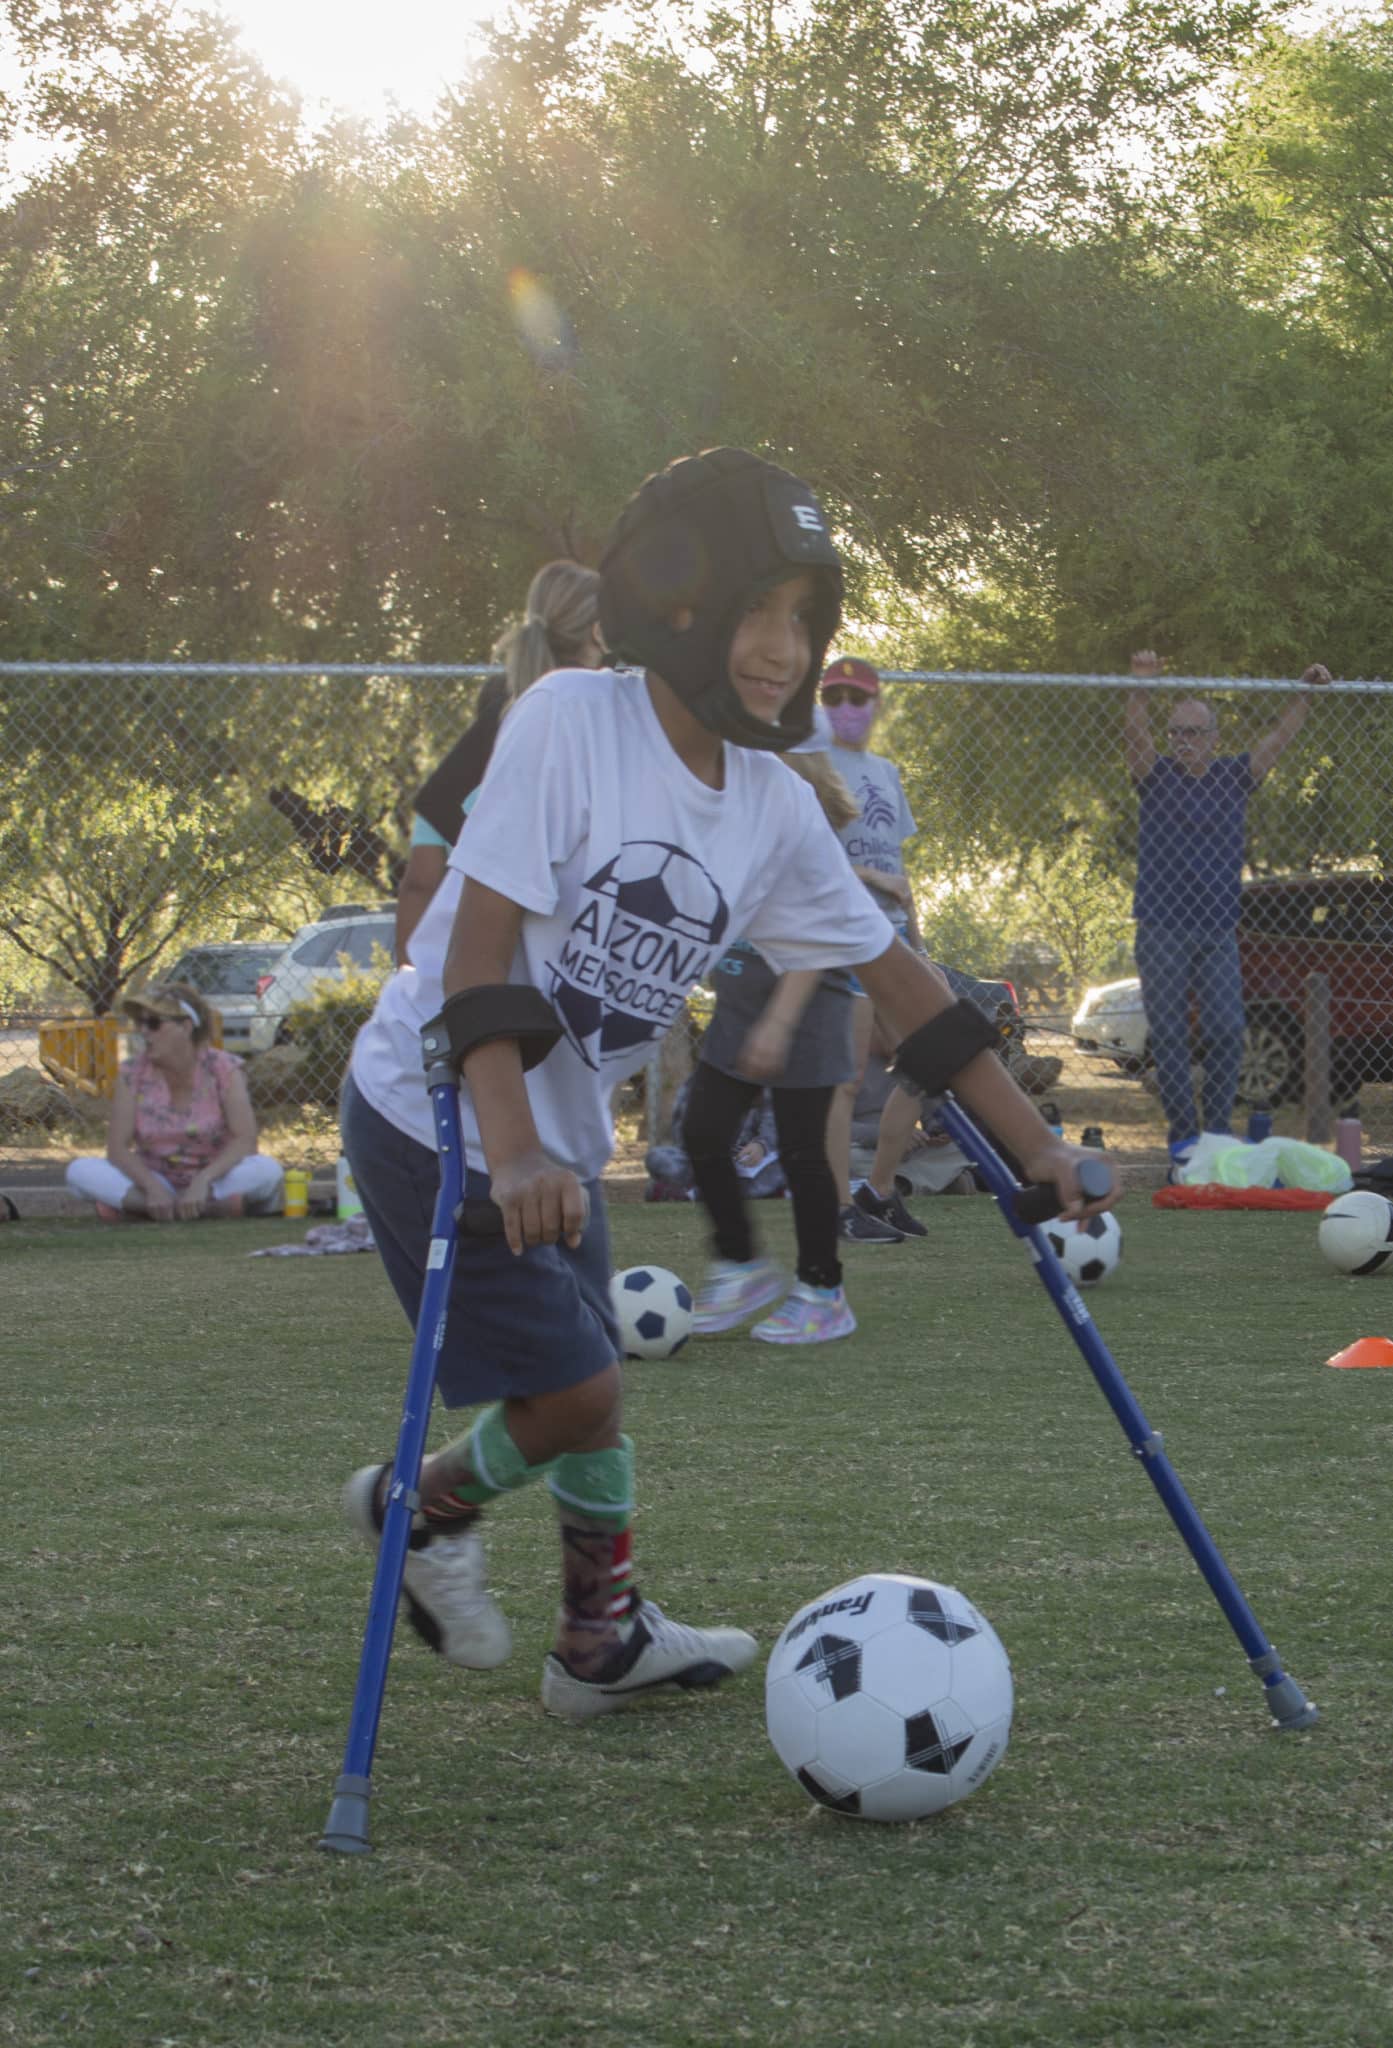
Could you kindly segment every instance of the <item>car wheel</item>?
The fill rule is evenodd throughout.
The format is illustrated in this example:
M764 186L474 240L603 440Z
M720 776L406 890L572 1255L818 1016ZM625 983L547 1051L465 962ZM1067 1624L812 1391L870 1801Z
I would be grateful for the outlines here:
M1303 1076L1303 1041L1300 1029L1284 1011L1261 1011L1248 1017L1241 1056L1237 1093L1239 1101L1253 1108L1274 1108L1300 1094Z

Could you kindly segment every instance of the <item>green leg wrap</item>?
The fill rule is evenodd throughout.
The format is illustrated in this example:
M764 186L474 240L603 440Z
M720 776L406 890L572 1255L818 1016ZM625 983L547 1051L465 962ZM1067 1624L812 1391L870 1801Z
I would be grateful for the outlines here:
M466 1506L480 1507L539 1478L551 1468L549 1462L529 1466L507 1429L503 1404L497 1402L481 1413L470 1432L447 1456L453 1468L457 1454L464 1453L464 1469L449 1477L448 1494Z
M567 1511L583 1515L598 1526L616 1534L626 1529L633 1515L634 1446L625 1434L617 1447L581 1453L565 1453L552 1462L546 1482L564 1516Z

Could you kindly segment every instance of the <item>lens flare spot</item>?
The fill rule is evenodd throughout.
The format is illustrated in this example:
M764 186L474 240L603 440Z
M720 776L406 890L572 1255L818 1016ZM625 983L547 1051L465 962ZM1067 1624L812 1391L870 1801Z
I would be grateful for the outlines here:
M514 322L521 339L538 366L549 369L569 368L576 355L575 335L569 319L551 292L533 273L519 266L508 275L508 293Z

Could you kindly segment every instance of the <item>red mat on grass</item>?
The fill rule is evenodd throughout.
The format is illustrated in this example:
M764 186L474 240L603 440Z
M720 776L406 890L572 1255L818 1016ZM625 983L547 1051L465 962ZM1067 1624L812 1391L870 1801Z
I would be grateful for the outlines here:
M1192 1186L1168 1185L1153 1193L1152 1205L1163 1208L1298 1210L1323 1210L1335 1197L1331 1192L1285 1188L1236 1188L1214 1183Z

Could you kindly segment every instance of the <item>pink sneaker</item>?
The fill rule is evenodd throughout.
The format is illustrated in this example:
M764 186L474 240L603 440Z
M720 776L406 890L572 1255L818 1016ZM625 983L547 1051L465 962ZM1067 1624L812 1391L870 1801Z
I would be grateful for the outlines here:
M852 1334L858 1326L842 1289L820 1289L798 1282L786 1299L772 1315L754 1326L750 1334L759 1341L780 1344L801 1344L826 1342Z
M762 1258L743 1263L720 1260L713 1261L697 1294L694 1311L693 1329L696 1334L716 1334L730 1329L779 1298L786 1285L784 1276L772 1260Z

